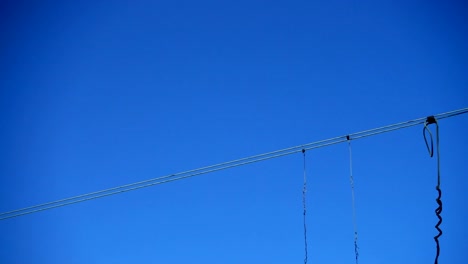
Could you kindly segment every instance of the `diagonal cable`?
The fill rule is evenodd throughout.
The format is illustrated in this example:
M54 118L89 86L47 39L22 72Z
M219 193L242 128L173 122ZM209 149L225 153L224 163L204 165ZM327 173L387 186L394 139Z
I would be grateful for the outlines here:
M2 220L38 212L100 198L161 184L184 179L200 175L214 172L254 163L285 156L300 152L304 149L305 150L320 148L336 144L342 143L347 141L347 136L340 136L305 144L256 155L204 167L150 179L107 189L66 198L6 212L0 213L0 220ZM412 120L385 126L350 134L348 136L353 140L385 133L425 123L426 118L418 118ZM468 112L468 108L465 108L439 114L433 116L438 119L442 119L464 114Z

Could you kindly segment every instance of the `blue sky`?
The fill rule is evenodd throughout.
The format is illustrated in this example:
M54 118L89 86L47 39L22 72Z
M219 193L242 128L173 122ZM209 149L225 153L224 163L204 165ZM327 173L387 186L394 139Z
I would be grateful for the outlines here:
M468 26L467 5L460 1L259 1L175 1L1 1L0 6L0 123L2 127L0 141L0 212L6 211L274 150L457 109L468 106ZM304 256L302 217L302 156L299 154L8 220L0 221L0 263L302 263ZM436 161L428 156L419 126L353 142L354 175L361 264L432 263L435 255ZM307 152L309 263L354 263L353 232L347 144L341 144ZM444 204L440 263L463 263L467 260L468 185L466 157L468 115L440 120L442 187Z

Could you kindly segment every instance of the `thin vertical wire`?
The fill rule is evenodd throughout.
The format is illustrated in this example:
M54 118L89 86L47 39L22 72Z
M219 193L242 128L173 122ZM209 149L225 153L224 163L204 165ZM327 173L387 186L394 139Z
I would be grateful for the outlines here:
M440 253L440 249L439 238L443 233L439 226L441 225L442 221L441 212L442 214L442 208L443 204L441 199L442 193L440 186L441 181L440 180L441 176L440 169L440 157L439 130L439 126L437 120L434 116L429 116L424 124L423 133L424 138L430 157L432 158L434 153L433 146L433 136L431 131L428 126L430 124L435 124L436 128L436 133L437 163L437 182L436 189L438 193L438 197L436 199L438 206L435 210L435 214L439 220L435 226L439 233L434 237L436 244L436 255L434 263L438 264L438 260ZM426 137L426 132L428 132L430 137L430 148L428 142Z
M352 212L354 231L354 244L355 256L356 264L358 264L358 260L359 254L358 249L359 249L357 241L358 241L358 234L357 227L356 214L355 203L354 182L353 174L352 161L352 152L351 141L348 137L349 158L350 170L350 180L352 199Z
M303 157L303 188L302 192L303 210L303 220L304 236L305 256L304 260L304 264L307 264L308 258L308 251L307 234L306 215L307 210L306 209L306 198L307 186L306 167L306 160L305 149L302 149Z
M442 192L440 186L440 180L441 176L440 167L440 157L439 136L439 127L437 121L435 122L436 126L436 135L437 157L437 184L436 189L438 193L438 197L437 197L436 201L438 205L437 209L435 209L436 216L437 216L439 220L435 227L439 232L434 238L434 239L436 243L436 249L437 249L436 253L435 264L437 264L440 252L439 238L442 234L443 233L439 226L441 225L442 221L441 212L442 214L442 199L441 201Z

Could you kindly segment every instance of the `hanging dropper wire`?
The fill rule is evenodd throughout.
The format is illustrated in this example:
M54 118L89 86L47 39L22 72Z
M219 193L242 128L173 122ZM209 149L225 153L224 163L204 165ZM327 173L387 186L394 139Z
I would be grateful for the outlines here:
M436 244L436 251L435 264L438 264L438 260L440 253L439 237L441 236L443 232L439 227L442 222L441 212L442 214L442 203L441 199L442 193L440 186L440 180L441 176L440 169L440 159L439 136L439 126L437 120L434 116L428 116L424 124L423 134L426 146L428 150L430 157L432 158L434 153L433 140L433 135L431 131L427 125L435 124L436 128L436 137L437 159L437 182L436 189L438 193L438 197L436 199L438 206L435 210L435 213L439 220L435 226L439 233L434 237ZM430 147L426 135L426 131L429 135L430 141Z
M347 136L346 137L348 142L350 171L350 182L352 198L352 212L353 216L354 236L354 244L355 256L356 264L358 264L358 260L359 254L358 249L359 251L358 242L357 244L358 238L357 224L356 217L355 200L354 183L352 163L352 153L351 140L349 135Z
M305 255L304 260L304 264L307 264L308 258L308 251L307 234L306 215L307 210L306 209L306 198L307 186L306 167L306 160L305 149L302 149L303 157L303 188L302 192L303 212L303 219L304 237Z

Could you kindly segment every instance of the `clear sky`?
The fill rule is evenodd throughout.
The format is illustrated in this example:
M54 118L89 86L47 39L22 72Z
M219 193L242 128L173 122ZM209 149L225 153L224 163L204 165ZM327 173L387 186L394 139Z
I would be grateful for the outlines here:
M0 212L6 211L274 150L448 111L468 106L468 6L461 1L151 1L7 1L0 2ZM299 154L16 218L0 221L0 263L303 263L304 245L302 218L302 154ZM356 208L361 264L432 263L435 255L436 160L429 158L422 136L422 126L353 141L353 149ZM309 263L354 263L353 230L347 144L342 144L307 152L307 190ZM440 263L465 263L468 258L468 171L466 153L468 126L468 114L440 121L442 184L444 204Z

